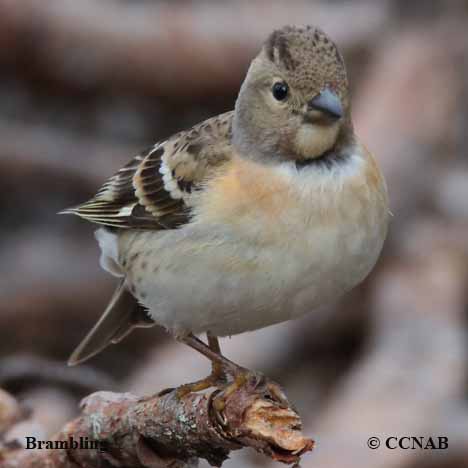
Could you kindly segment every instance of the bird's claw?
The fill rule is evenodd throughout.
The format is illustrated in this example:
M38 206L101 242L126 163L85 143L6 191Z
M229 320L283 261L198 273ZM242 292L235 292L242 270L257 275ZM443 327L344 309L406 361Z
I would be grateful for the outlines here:
M241 368L241 371L235 374L234 380L217 394L214 397L212 401L212 406L218 421L224 426L226 425L226 420L223 414L227 401L232 394L246 385L249 385L255 388L265 389L266 397L268 398L277 404L282 408L287 408L291 406L285 394L279 385L270 381L261 373Z

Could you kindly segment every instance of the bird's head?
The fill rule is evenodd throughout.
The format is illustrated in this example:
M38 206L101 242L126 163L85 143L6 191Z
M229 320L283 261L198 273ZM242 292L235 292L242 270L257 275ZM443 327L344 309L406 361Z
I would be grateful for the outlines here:
M348 91L348 85L344 61L335 44L320 30L310 26L302 28L287 26L272 33L266 41L257 57L252 62L236 103L233 132L233 142L243 155L266 161L272 159L304 161L318 158L352 135Z

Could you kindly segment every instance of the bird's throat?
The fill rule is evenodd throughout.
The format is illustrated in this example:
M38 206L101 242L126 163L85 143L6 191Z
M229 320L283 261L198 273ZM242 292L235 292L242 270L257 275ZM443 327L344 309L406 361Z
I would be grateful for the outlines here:
M294 140L294 147L296 154L300 157L297 159L308 159L319 158L333 147L336 143L339 132L339 127L337 124L333 125L325 125L303 124L298 130Z

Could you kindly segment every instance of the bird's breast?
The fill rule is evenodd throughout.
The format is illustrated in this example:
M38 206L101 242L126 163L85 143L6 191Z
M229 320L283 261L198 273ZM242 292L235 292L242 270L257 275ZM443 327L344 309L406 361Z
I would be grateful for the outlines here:
M346 244L347 234L352 239L356 236L384 236L388 215L388 204L385 183L374 159L365 149L358 146L355 153L331 166L313 164L298 170L293 163L281 163L269 166L235 158L225 172L210 182L196 203L194 221L202 225L221 225L229 227L237 235L260 245L307 248L327 245L336 237Z
M257 251L257 267L271 272L278 280L269 280L275 287L276 296L290 297L292 303L292 314L297 315L332 298L356 285L370 272L379 255L387 232L388 207L385 183L373 158L364 148L357 147L355 154L331 167L308 166L298 171L292 163L264 166L248 161L233 160L232 167L208 188L198 214L200 222L228 226L237 238L247 240ZM295 302L298 312L293 311Z
M147 249L157 266L151 266L154 276L143 276L145 296L140 299L152 312L155 320L167 327L198 332L210 330L219 335L228 335L259 328L302 315L334 299L360 282L369 272L378 258L386 233L388 208L384 181L370 156L358 154L350 159L349 164L332 169L308 167L299 171L290 163L267 167L244 161L233 162L226 172L211 181L195 201L193 221L183 229L166 234L159 234L153 242L145 237L155 236L152 232L137 234L138 242L124 241L131 246L126 255L131 258L133 249ZM138 281L138 271L131 275Z

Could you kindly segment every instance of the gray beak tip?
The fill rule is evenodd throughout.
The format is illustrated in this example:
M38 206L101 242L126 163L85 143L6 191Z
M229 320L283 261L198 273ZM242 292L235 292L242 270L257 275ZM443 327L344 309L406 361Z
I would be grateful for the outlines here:
M336 120L340 119L343 115L343 108L340 100L336 93L332 91L328 88L326 88L316 96L307 103L309 110L314 110L322 112L329 117Z

